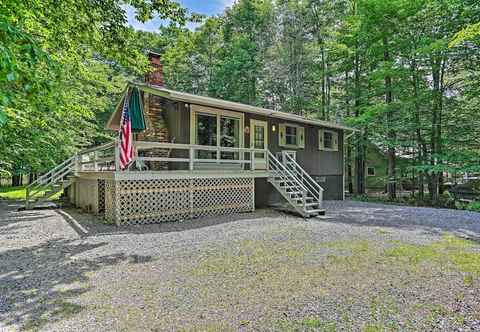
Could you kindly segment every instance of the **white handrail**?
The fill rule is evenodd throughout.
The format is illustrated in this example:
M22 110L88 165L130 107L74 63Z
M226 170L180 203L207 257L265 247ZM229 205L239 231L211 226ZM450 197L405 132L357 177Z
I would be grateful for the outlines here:
M207 163L226 164L242 164L240 165L250 164L250 170L255 170L254 153L264 153L266 163L268 159L267 154L268 150L266 149L243 148L235 147L208 146L204 145L152 142L142 141L135 141L134 146L137 152L134 160L166 162L175 162L188 163L189 170L193 170L195 164ZM188 157L144 157L138 156L138 151L150 149L184 150L188 152ZM195 158L195 151L211 151L215 152L215 158ZM238 153L238 159L225 159L221 157L221 152ZM248 155L249 159L245 158L245 151Z
M324 189L301 167L290 155L284 154L287 160L287 165L294 165L294 171L296 175L297 179L303 183L306 183L311 190L308 190L313 194L317 194L312 196L317 197L319 203L321 204L323 199L323 193Z
M77 153L77 155L82 155L94 152L101 151L108 149L115 146L115 140L101 145L83 150Z
M288 181L295 184L303 190L309 192L309 190L305 187L303 183L302 183L286 168L284 164L279 161L269 150L268 152L269 158L269 162L270 166L272 166L276 164L276 169L272 169L277 172L279 167L284 176L286 174L290 179L286 179Z
M75 156L73 156L55 167L48 172L39 177L33 182L27 186L27 189L30 189L38 185L42 185L46 183L51 182L49 181L43 182L44 179L49 179L54 175L56 171L64 167L70 162L72 162Z
M208 151L231 152L261 152L266 153L269 149L259 149L247 148L231 147L213 146L203 145L189 144L169 143L155 142L139 141L135 141L134 146L139 150L143 150L156 148L171 149L187 150L191 149L203 151Z

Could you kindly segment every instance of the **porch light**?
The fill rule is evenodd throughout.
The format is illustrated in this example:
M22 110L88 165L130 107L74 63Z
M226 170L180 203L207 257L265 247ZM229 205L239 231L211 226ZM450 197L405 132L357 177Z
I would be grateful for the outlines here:
M274 125L272 125L272 132L275 132L276 130L276 126Z

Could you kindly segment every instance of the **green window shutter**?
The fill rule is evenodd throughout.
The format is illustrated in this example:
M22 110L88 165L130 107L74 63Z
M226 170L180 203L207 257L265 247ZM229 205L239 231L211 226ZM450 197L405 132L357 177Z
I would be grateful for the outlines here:
M286 133L285 124L279 124L279 146L283 147L284 146L286 145Z
M334 151L338 151L338 132L333 132L332 138L333 140L333 149Z
M319 150L324 150L324 131L325 130L321 129L319 131L318 129L319 141L318 139L319 143Z
M305 146L305 131L304 127L297 127L298 133L297 132L298 138L298 147L300 148L304 148Z

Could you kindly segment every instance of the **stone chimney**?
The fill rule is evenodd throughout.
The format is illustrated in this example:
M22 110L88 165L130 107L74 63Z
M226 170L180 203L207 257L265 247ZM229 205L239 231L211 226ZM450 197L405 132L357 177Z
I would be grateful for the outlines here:
M169 143L169 132L166 120L165 122L164 110L165 104L161 97L148 93L144 93L143 97L144 103L144 112L147 128L144 132L138 133L137 140L142 141ZM148 56L150 63L154 70L145 75L145 79L146 83L156 86L164 86L163 75L163 68L160 59L160 55L149 51ZM141 154L146 157L169 157L169 151L164 149L149 149L151 150L142 151ZM150 161L146 163L149 169L156 171L168 169L168 163L164 162Z
M161 62L161 55L150 51L148 54L148 58L150 63L150 65L153 69L152 71L146 74L146 76L145 81L151 85L160 86L164 86L163 66Z

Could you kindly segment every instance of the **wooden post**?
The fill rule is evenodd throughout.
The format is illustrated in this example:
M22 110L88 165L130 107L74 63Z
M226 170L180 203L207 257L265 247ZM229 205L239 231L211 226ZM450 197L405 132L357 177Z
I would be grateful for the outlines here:
M119 139L115 140L115 171L119 171L120 169L120 159L119 144L118 140Z
M307 191L302 189L303 206L304 210L306 210L307 198Z
M93 164L94 170L97 171L98 169L98 165L97 161L98 157L98 151L94 151L93 154L94 161Z
M81 162L80 155L78 154L76 155L75 156L75 162L74 171L74 175L77 176L79 171L81 171Z
M189 170L192 171L194 170L194 156L195 158L194 151L194 150L191 146L189 149Z
M251 171L254 171L255 169L255 155L253 147L250 152L251 164Z
M270 157L268 153L268 150L265 150L264 154L265 158L266 166L267 171L270 171Z

